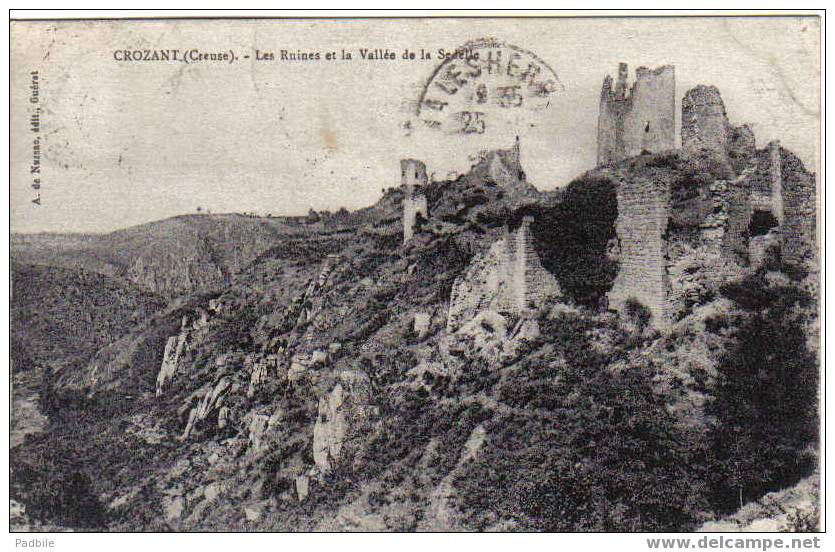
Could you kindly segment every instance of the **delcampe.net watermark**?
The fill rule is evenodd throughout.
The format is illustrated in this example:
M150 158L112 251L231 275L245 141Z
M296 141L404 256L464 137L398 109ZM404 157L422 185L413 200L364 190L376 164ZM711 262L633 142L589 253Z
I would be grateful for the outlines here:
M821 548L821 538L817 536L813 537L788 538L778 537L772 538L768 537L716 536L706 535L697 539L689 538L647 538L647 549L672 550L699 549L704 550L719 550L726 549L766 551L773 550L786 550L791 549L798 550L817 549Z

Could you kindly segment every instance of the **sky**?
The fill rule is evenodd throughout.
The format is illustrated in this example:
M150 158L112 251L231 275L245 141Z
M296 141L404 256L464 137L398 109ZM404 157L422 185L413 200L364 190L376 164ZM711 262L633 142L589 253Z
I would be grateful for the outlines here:
M315 210L355 209L375 203L384 188L400 185L400 158L421 158L435 179L466 170L478 149L510 146L518 134L527 179L543 191L560 187L596 164L596 127L601 85L605 74L616 74L618 61L629 63L631 79L637 66L675 65L677 107L686 90L698 84L714 84L720 89L731 123L751 125L760 146L775 138L799 155L807 166L817 171L820 102L819 21L815 18L665 18L593 18L125 21L16 22L11 29L11 227L13 232L104 232L200 210L296 215ZM560 85L542 105L513 111L513 116L490 118L486 133L461 136L428 128L415 118L417 102L440 61L436 54L488 36L513 45L547 65ZM166 49L235 52L239 59L232 63L118 62L114 50ZM33 204L31 71L38 71L41 145L40 205ZM354 52L352 61L257 61L255 50L280 56L280 52ZM396 60L364 61L355 57L360 48L389 48ZM402 51L432 51L433 59L402 60Z

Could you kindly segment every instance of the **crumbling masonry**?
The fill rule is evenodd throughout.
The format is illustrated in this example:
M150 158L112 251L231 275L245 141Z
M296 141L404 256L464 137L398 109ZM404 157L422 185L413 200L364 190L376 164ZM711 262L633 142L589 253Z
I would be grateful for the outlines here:
M726 180L718 179L706 184L697 180L683 184L649 171L643 176L615 169L618 212L616 227L620 268L608 297L610 308L621 312L631 299L650 310L652 326L664 331L692 305L736 270L758 265L769 246L779 246L782 262L816 267L816 186L814 174L808 173L798 158L774 141L762 150L757 150L753 134L747 126L730 125L718 88L711 86L699 86L687 92L682 101L682 159L708 169L706 164L717 163L738 176ZM604 82L599 129L598 158L602 165L622 160L619 143L611 141L613 115L624 111L617 102L623 102L625 67L622 63L617 91L611 92L611 78ZM661 119L671 117L665 100L659 107ZM678 186L678 198L673 197L672 185ZM637 151L624 149L627 158ZM668 148L657 149L641 148L644 153Z
M630 300L636 301L648 308L656 325L660 327L667 327L671 318L669 299L671 285L666 264L666 248L665 239L670 213L669 191L665 185L648 179L619 181L616 187L618 210L616 229L620 247L620 268L608 297L610 309L622 311Z
M420 161L412 159L403 159L401 163L401 177L404 188L403 211L403 233L404 243L412 239L418 221L417 216L421 215L424 219L429 219L427 201L424 190L427 183L427 174L425 164Z
M502 315L522 316L538 306L548 297L559 297L561 293L557 281L542 265L533 243L530 227L533 217L524 217L518 229L511 233L505 228L504 234L495 242L486 254L473 260L467 272L457 278L452 289L447 327L451 331L455 331L481 312L489 310Z
M647 152L654 153L675 148L675 70L670 64L653 70L640 66L636 71L636 80L630 89L628 85L628 65L620 62L617 81L613 88L612 76L607 75L604 80L601 96L598 124L598 166L606 165Z
M616 229L619 271L607 296L610 309L622 311L632 303L643 305L651 313L651 326L664 331L696 305L714 295L721 284L746 269L756 268L778 247L782 262L816 270L816 180L795 155L774 141L759 151L751 128L731 125L717 87L700 85L688 91L682 99L681 129L682 149L675 151L675 70L671 65L656 69L638 68L634 85L628 86L628 67L621 63L616 85L608 75L603 83L598 124L598 166L615 180L618 209ZM497 240L486 255L474 259L468 271L453 286L447 329L454 330L483 311L520 316L548 295L561 295L554 277L541 266L530 237L530 219L525 219L518 230ZM404 188L403 213L404 243L413 238L419 215L428 219L428 206L424 190L427 180L425 164L409 159L400 162ZM512 193L523 180L518 138L513 148L488 153L478 162L487 179ZM627 158L663 152L638 164L619 164Z

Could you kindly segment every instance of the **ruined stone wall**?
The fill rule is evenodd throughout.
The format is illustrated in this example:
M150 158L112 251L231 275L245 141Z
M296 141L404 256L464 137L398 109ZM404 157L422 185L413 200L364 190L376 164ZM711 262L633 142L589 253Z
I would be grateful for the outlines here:
M517 230L508 236L506 244L508 262L506 267L507 273L506 280L508 284L500 300L501 309L518 315L538 306L547 297L561 295L558 284L555 279L542 265L534 245L534 239L529 228L533 221L533 217L526 216Z
M428 206L425 194L425 187L427 183L427 176L425 164L420 161L412 159L403 159L401 163L401 177L404 188L403 211L403 229L404 243L409 241L413 237L418 213L428 220Z
M748 252L748 231L752 214L750 182L754 168L750 167L727 186L725 201L725 207L727 219L725 225L725 231L722 242L722 257L738 264L746 264Z
M474 259L466 273L460 276L453 285L448 318L448 329L454 331L483 311L490 310L500 313L521 316L550 298L561 297L561 291L556 279L543 267L536 251L530 229L533 219L525 216L520 227L514 232L507 232L494 243L486 254Z
M636 156L646 151L654 153L675 148L675 75L673 66L666 65L653 70L640 66L636 72L636 81L631 91L631 106L624 120L624 153L626 157Z
M674 67L669 65L652 70L640 66L636 72L636 81L628 92L628 68L626 64L620 63L617 84L613 88L611 76L605 77L602 89L598 122L598 165L610 164L646 152L654 153L675 148L675 80Z
M618 215L616 229L620 252L620 268L608 296L610 309L622 311L628 300L633 299L648 308L652 315L651 325L659 329L667 329L671 322L669 298L671 288L668 274L665 237L670 214L670 193L666 183L640 178L627 179L620 177L617 187Z
M727 151L728 158L737 174L742 172L756 162L756 142L754 134L751 128L747 124L732 127L728 138Z
M782 187L782 203L783 221L781 227L781 249L783 261L793 264L805 264L814 271L817 267L816 206L816 176L806 172L799 159L787 151L783 151L781 167Z
M781 150L779 142L773 141L768 144L769 164L769 180L771 184L770 196L772 209L772 213L782 226L784 220L783 203L783 191L782 160Z
M622 103L615 99L611 76L607 75L604 80L601 95L598 120L597 151L597 165L601 166L614 163L624 158L622 143L620 139L622 132L622 122L618 107Z
M794 264L814 262L816 254L816 184L814 175L807 172L797 157L774 141L757 153L757 163L749 185L750 190L749 207L751 211L757 210L771 213L778 222L782 257L784 261Z
M727 151L729 139L732 129L729 124L724 104L718 89L714 86L699 85L686 93L682 100L682 115L681 130L682 148L687 149L705 149L723 153Z
M535 220L531 217L524 217L522 224L516 233L517 251L524 256L524 275L525 291L523 308L528 309L537 307L549 297L558 297L562 295L560 287L553 275L544 268L534 245L534 238L530 230L530 226Z

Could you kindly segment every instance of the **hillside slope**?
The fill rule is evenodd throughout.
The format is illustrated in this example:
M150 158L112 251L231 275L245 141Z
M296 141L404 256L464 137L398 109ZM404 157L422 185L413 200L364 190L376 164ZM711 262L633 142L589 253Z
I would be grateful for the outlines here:
M688 158L665 154L640 158L581 176L559 193L539 194L521 179L512 194L484 164L453 180L428 185L432 213L406 245L398 216L403 189L391 190L349 231L321 223L250 248L245 255L217 254L231 268L220 289L187 295L137 323L66 378L52 381L49 426L12 451L12 495L34 520L55 525L114 530L397 531L425 530L686 531L728 513L739 493L749 501L809 475L814 469L816 365L806 339L816 317L810 275L786 275L770 261L694 300L666 334L652 329L641 306L618 316L603 305L619 261L610 249L618 211L613 201L617 177L653 177L699 189L724 176L719 169L694 182ZM530 244L556 279L560 292L520 311L480 311L452 325L448 319L454 289L476 288L493 267L490 254L505 248L530 213L536 215ZM774 446L750 455L745 478L736 473L730 438L762 439ZM751 434L724 431L734 426L727 406L740 388L751 403L739 399L740 411L755 413ZM775 405L782 409L776 418L758 415ZM494 299L487 293L473 301L481 307ZM207 242L220 243L217 234L202 232ZM699 222L682 221L682 234Z

